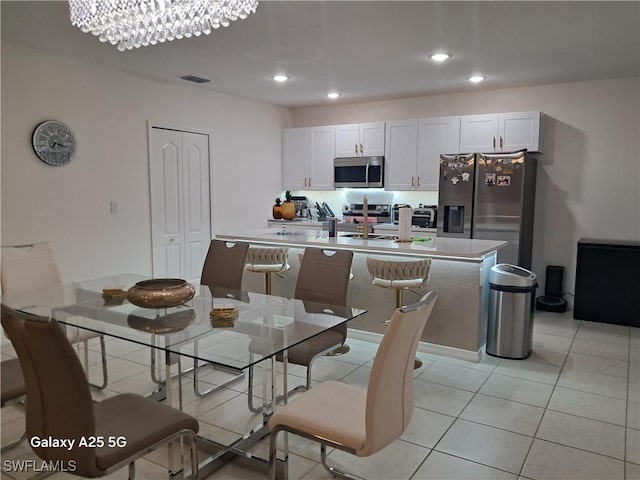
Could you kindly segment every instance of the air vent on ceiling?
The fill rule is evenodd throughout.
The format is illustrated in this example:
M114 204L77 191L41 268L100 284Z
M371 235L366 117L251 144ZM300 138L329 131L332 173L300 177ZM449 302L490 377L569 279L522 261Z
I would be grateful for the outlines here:
M208 79L192 75L187 75L179 77L181 78L181 79L192 82L201 84L210 82L210 80Z

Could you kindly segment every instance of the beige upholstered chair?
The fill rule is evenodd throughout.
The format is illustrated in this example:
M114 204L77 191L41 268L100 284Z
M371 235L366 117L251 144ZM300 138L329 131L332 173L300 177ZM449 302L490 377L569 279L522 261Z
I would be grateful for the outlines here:
M0 371L1 390L1 406L3 407L8 403L22 399L26 392L23 376L18 358L14 358L0 362L1 372ZM25 434L22 437L12 442L2 446L0 451L4 452L18 445L25 438Z
M59 324L54 320L18 312L3 305L1 321L18 355L24 375L28 400L26 404L26 432L29 439L34 437L76 440L70 449L32 446L33 451L42 459L55 462L74 475L91 478L103 476L128 465L130 479L134 477L136 459L168 441L182 439L190 443L191 469L196 479L198 468L196 446L196 436L199 426L196 419L178 410L138 395L120 394L94 404L81 363ZM104 438L104 446L82 446L81 439ZM125 438L126 444L109 445L109 438Z
M349 278L353 256L353 251L331 251L307 246L303 257L297 279L294 297L299 300L341 306L345 306L347 301ZM324 332L287 350L288 362L307 367L306 384L295 387L292 391L308 390L311 386L311 367L314 360L318 357L344 344L347 337L347 325L346 323ZM248 398L250 411L258 411L253 405L253 368L249 368L249 385ZM277 360L283 360L280 354Z
M54 288L62 285L61 277L51 249L48 243L35 244L16 246L2 246L1 251L1 260L2 268L0 274L1 287L3 294L19 293L23 291ZM68 340L72 343L82 342L84 347L85 365L88 374L88 341L95 338L99 339L101 351L102 374L103 380L101 384L90 384L99 389L104 389L108 382L107 363L104 337L97 333L85 331L80 333L77 329L67 329Z
M437 294L429 291L419 302L396 310L376 354L366 390L344 383L333 381L323 382L274 412L268 423L272 433L270 443L270 463L272 478L275 479L277 436L280 431L287 431L317 441L321 444L321 457L323 466L333 475L349 478L347 474L327 465L326 458L326 445L363 457L374 454L400 437L409 423L413 410L413 362L420 337L432 310Z
M277 248L261 247L249 247L245 269L250 272L264 273L265 277L265 293L271 295L271 274L274 273L276 274L287 271L291 268L288 262L288 248L284 247Z

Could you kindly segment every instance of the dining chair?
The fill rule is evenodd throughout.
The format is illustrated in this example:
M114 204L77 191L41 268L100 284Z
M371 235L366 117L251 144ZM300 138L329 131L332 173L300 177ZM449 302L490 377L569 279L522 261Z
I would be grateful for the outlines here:
M0 272L0 284L3 294L19 293L30 290L47 289L55 288L62 285L62 280L51 248L48 242L42 243L1 247L1 260L2 268ZM84 350L84 361L87 377L89 377L88 342L95 338L99 339L101 354L102 375L103 380L101 384L90 384L97 389L104 389L108 382L108 376L106 352L104 336L96 332L82 331L75 329L66 329L67 339L74 344L82 343Z
M345 306L347 302L349 280L353 256L353 252L344 250L335 251L312 247L307 247L303 256L296 283L294 297L299 300L339 306ZM305 384L296 386L289 393L311 389L311 368L315 359L345 343L347 336L347 322L317 335L288 349L287 354L287 362L307 367ZM248 407L253 413L261 410L253 406L253 367L249 367L248 372ZM283 361L281 353L276 359ZM252 354L250 344L250 356Z
M128 465L129 479L135 477L135 460L164 444L176 440L183 440L190 448L191 471L195 480L198 472L196 437L199 427L196 419L176 409L139 395L123 393L93 404L88 382L81 363L59 323L54 319L20 312L1 305L1 322L17 353L24 375L27 396L26 409L26 432L34 452L41 459L52 462L74 475L87 478L101 477ZM74 444L63 448L35 444L31 441L36 437L42 439L63 439ZM171 445L171 453L176 445Z
M21 400L24 396L26 392L23 375L18 358L13 358L0 362L0 381L1 391L0 406L3 407L7 404ZM4 452L13 448L22 442L26 436L24 433L20 438L5 445L0 448L0 452Z
M226 289L232 291L241 291L243 274L245 270L245 266L249 244L244 242L230 242L213 239L210 244L204 263L201 276L201 285L213 288ZM198 349L197 340L194 344L194 367L193 379L194 393L197 397L202 398L235 382L243 379L245 375L242 370L232 370L211 364L200 365L197 359ZM200 380L199 369L205 366L209 366L232 373L233 377L205 391L199 389Z
M204 263L201 278L201 284L216 287L227 288L231 290L241 290L242 284L242 278L244 271L249 244L244 242L238 242L232 243L220 240L213 239L210 244Z
M283 430L321 443L321 463L334 477L357 478L327 463L326 445L362 457L369 456L379 451L400 437L410 422L414 406L413 396L414 380L413 375L414 360L418 343L433 308L437 295L434 291L429 291L419 302L396 309L391 318L391 322L378 348L371 371L367 389L336 381L326 381L303 393L285 406L277 409L268 422L271 431L269 461L271 476L275 479L277 456L277 434Z

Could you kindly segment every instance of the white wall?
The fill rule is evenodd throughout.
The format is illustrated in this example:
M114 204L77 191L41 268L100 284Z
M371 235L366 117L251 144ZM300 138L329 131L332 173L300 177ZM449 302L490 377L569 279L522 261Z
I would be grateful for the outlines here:
M125 271L143 274L151 274L151 252L147 133L147 121L208 130L213 133L212 169L214 178L212 189L214 231L234 231L252 224L265 224L275 197L281 190L281 129L291 124L290 110L262 103L208 91L197 87L164 84L83 62L2 42L2 184L2 245L51 241L65 281L78 280ZM35 126L46 119L58 119L71 127L77 139L77 152L69 165L51 168L39 161L31 149L31 136ZM117 201L118 214L110 214L109 201Z
M566 266L565 290L573 292L577 241L582 237L640 240L640 143L639 138L640 78L628 78L552 85L461 94L443 95L367 103L296 109L293 113L294 127L483 113L540 110L546 115L543 119L543 150L538 169L534 237L533 270L543 277L547 263Z

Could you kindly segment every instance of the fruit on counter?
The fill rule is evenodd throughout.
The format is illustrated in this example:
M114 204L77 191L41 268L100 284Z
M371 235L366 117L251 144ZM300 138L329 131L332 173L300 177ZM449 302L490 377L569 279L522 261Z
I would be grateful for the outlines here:
M282 214L281 199L276 197L275 201L275 205L273 205L272 210L272 214L274 219L280 219L282 218Z
M295 205L292 199L292 191L285 191L285 200L282 205L281 210L282 218L288 220L293 220L295 217Z

